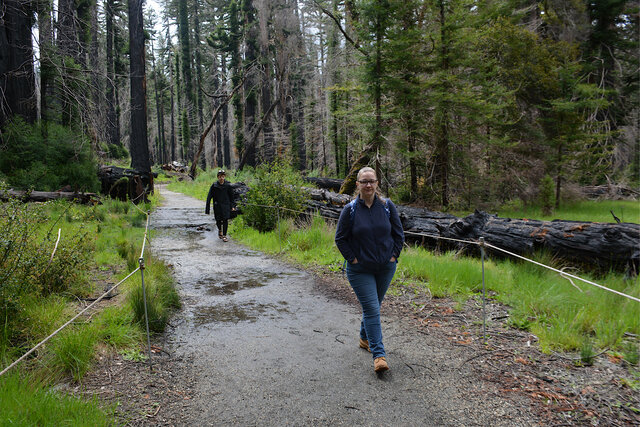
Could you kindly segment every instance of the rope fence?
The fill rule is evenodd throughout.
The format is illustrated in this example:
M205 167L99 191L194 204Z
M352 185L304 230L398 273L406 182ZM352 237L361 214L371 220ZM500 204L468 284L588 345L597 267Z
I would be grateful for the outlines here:
M640 298L635 297L599 284L594 282L541 263L523 256L511 252L489 243L485 242L484 238L480 237L479 241L457 239L433 234L404 231L405 235L433 238L433 239L450 241L464 244L480 246L482 253L482 263L483 285L484 288L484 268L485 248L490 248L501 252L505 254L534 264L558 273L563 277L570 277L601 289L640 303ZM306 211L302 211L276 206L264 205L245 203L245 205L266 208L271 208L280 209L299 214L308 215L316 215L336 222L336 218L322 214L317 210L312 213Z
M143 293L145 321L148 349L149 368L152 369L151 360L151 350L149 326L147 311L147 303L144 276L144 268L145 270L144 260L145 244L148 240L148 236L150 213L141 210L137 205L133 204L140 212L146 215L146 224L140 256L138 261L139 266L119 282L110 288L94 301L57 329L5 368L0 373L0 377L16 366L43 345L71 324L83 314L89 310L136 273L140 270ZM54 251L51 256L52 261L60 239L60 230L58 231L58 238Z

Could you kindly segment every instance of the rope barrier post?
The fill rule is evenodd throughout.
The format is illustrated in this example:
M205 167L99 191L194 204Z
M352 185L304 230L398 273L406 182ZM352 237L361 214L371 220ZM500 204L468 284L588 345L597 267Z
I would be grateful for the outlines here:
M281 254L282 250L282 242L280 226L280 207L279 203L276 204L277 220L278 235L279 245L279 251Z
M143 295L145 320L146 332L148 347L149 369L152 370L151 351L150 337L149 326L147 305L146 292L144 278L144 257L139 257L139 263L141 275L141 280Z
M480 237L481 260L482 270L482 281L483 303L483 340L486 345L486 302L485 279L485 244L484 237Z

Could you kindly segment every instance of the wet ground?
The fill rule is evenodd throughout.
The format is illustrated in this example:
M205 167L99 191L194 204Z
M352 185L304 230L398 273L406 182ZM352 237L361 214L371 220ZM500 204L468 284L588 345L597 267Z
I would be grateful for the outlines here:
M382 375L374 374L371 355L357 346L360 313L357 304L334 297L324 282L313 275L235 243L232 235L228 244L218 238L212 216L204 215L204 202L160 188L165 203L152 216L152 225L155 230L152 246L153 254L173 266L184 307L171 322L165 346L175 364L169 381L173 388L189 390L188 396L180 400L180 408L158 407L155 420L180 425L531 425L537 422L529 410L501 397L493 384L479 379L475 371L465 361L469 356L464 348L437 344L432 337L408 326L406 320L383 312L383 331L391 370Z

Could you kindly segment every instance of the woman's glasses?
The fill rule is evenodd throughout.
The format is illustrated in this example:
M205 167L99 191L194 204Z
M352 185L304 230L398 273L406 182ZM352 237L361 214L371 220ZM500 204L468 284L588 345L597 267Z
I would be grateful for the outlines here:
M375 180L359 180L358 182L362 185L364 186L369 185L373 185L377 183L379 181Z

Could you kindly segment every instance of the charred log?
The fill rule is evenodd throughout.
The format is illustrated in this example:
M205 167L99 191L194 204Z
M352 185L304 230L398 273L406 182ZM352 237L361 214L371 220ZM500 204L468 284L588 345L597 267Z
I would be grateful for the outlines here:
M68 191L47 192L37 191L23 191L9 190L0 192L0 201L6 201L10 199L17 199L23 202L45 202L55 200L68 200L83 204L100 204L100 196L95 193L80 193Z
M483 236L486 242L522 256L529 256L541 250L547 250L560 259L605 269L628 270L634 273L639 272L640 256L640 224L626 223L600 223L556 220L548 221L503 218L483 212L477 211L467 217L461 218L445 213L431 211L427 209L397 205L407 242L444 250L464 250L473 254L479 254L479 247L444 239L443 238L477 242ZM308 210L318 212L325 217L337 220L344 205L352 198L324 190L310 190L312 200L306 203ZM504 253L490 250L495 255L504 257Z
M98 175L101 181L101 194L108 195L112 198L124 201L128 200L139 201L146 199L146 195L152 191L153 185L153 179L158 174L111 166L102 166L99 171Z
M321 189L331 190L337 192L339 192L344 180L340 179L325 178L315 177L304 177L305 181L313 184Z

